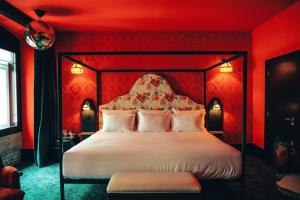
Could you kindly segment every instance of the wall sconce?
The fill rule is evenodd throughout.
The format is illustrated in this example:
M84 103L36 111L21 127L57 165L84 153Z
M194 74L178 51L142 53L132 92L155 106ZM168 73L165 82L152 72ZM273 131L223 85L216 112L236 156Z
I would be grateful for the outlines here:
M226 73L234 71L233 70L233 68L230 62L225 62L227 63L223 63L220 67L220 72L225 72Z
M76 63L72 65L71 69L71 73L74 74L82 74L84 71L82 66L77 63Z
M222 131L223 129L223 108L221 103L219 99L215 98L212 98L208 106L208 130L211 131Z
M221 105L220 105L218 100L214 100L212 109L215 110L221 110Z
M82 108L82 110L91 110L91 107L89 101L86 100Z
M90 99L85 99L81 107L81 131L84 132L92 132L96 131L96 113L94 104L92 100Z

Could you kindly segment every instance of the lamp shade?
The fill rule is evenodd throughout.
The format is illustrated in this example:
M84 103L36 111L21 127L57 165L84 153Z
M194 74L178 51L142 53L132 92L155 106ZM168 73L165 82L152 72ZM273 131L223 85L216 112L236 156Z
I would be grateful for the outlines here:
M81 109L86 110L90 110L91 109L89 103L87 101L83 106L83 108Z
M76 63L71 67L71 73L74 74L82 74L84 71L82 66Z
M95 110L95 107L93 101L90 99L85 99L84 102L83 102L81 107L83 111L91 110Z
M226 73L234 71L233 70L233 68L230 62L225 62L227 63L223 63L220 67L220 72L225 72Z
M214 110L221 110L221 105L216 101L215 101L212 108Z
M32 47L38 50L44 50L49 48L54 44L55 40L55 32L53 28L50 25L43 21L37 20L33 20L26 26L24 34L24 38L27 43Z

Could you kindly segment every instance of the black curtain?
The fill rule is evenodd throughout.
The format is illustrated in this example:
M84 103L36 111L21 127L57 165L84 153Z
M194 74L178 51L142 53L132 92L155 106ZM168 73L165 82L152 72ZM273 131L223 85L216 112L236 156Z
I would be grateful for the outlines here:
M58 99L57 90L57 84L56 77L57 71L56 64L55 51L53 47L49 49L41 51L37 50L34 51L34 142L35 162L38 167L42 167L46 165L55 158L55 142L57 138L58 128L58 112L57 97Z

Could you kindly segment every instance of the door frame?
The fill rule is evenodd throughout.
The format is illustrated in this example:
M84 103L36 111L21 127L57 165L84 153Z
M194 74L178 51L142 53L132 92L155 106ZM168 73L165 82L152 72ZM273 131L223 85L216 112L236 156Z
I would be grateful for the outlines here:
M265 61L265 101L264 126L264 150L266 158L270 161L273 161L273 151L270 149L268 140L270 136L269 131L270 128L269 127L270 122L269 121L269 99L270 99L269 95L270 83L269 85L270 77L270 69L272 66L272 65L295 58L295 57L298 58L298 63L300 60L300 50L298 50L287 54L272 58Z

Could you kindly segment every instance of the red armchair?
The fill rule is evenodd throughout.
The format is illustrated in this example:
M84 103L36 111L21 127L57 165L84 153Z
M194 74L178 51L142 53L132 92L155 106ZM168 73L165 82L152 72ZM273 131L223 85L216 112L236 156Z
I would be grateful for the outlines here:
M7 166L0 168L0 200L23 200L25 194L20 188L20 176L23 174L15 168L11 166Z

